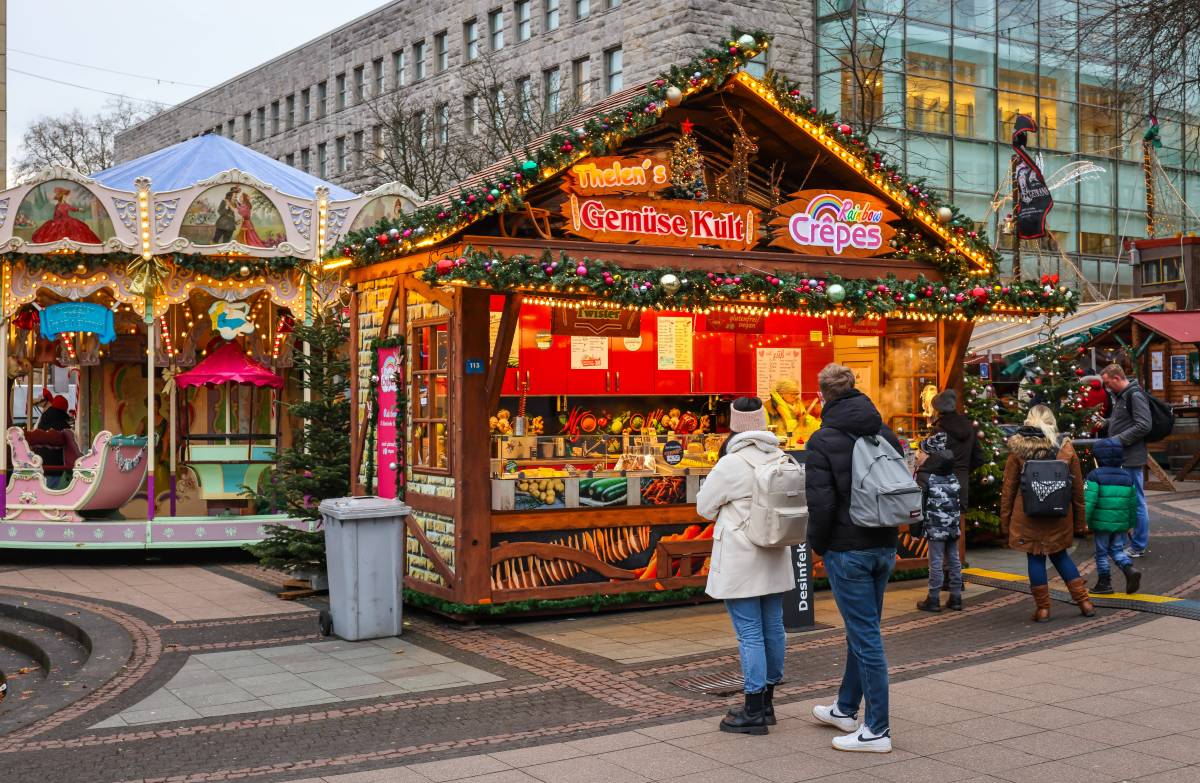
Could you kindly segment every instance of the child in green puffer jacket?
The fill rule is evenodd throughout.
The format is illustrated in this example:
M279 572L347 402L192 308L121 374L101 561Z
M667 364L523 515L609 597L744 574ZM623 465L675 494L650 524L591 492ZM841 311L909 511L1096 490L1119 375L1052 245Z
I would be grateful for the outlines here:
M1095 586L1090 591L1094 594L1112 594L1109 558L1116 562L1123 572L1126 580L1126 593L1136 593L1139 589L1141 576L1126 553L1127 534L1136 524L1138 504L1137 489L1128 473L1122 468L1123 450L1119 441L1112 437L1095 442L1092 452L1099 466L1086 476L1085 495L1087 524L1094 536L1096 562L1098 578Z

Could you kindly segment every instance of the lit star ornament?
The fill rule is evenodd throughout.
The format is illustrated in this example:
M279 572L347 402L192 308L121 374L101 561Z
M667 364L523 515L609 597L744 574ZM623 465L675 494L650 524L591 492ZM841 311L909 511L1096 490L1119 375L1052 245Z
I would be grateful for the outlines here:
M694 127L694 125L689 119L685 118L680 124L680 128L681 132L685 135L691 134Z

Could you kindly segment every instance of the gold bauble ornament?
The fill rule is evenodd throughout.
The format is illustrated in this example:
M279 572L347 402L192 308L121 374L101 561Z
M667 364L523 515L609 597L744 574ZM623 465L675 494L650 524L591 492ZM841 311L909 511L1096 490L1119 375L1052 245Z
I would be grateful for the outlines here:
M75 268L75 274L79 276L85 276L88 272L88 268L83 262L77 264Z
M238 273L240 277L245 278L250 276L251 272L250 268L246 265L243 265L239 268Z

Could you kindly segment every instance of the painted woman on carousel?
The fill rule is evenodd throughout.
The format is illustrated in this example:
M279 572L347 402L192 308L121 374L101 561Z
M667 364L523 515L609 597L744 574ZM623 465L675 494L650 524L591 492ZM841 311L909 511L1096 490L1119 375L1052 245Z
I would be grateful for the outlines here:
M74 217L69 213L82 211L81 207L74 206L66 200L70 193L69 188L55 187L53 197L56 202L52 218L44 223L32 234L31 241L35 243L45 243L65 239L88 244L98 244L102 241L86 223Z
M242 192L240 201L237 205L236 210L241 221L235 237L236 241L244 245L254 247L268 247L258 235L252 219L252 203L248 193Z

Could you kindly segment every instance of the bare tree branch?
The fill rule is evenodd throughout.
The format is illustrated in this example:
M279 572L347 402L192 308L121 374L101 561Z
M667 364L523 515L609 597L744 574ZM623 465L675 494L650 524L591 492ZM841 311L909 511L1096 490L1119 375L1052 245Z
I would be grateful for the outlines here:
M65 166L85 174L101 171L115 164L114 143L116 134L158 113L154 107L119 98L109 102L102 111L92 115L85 115L76 110L61 115L41 117L30 124L23 134L19 154L15 161L15 174L20 178L54 165Z

